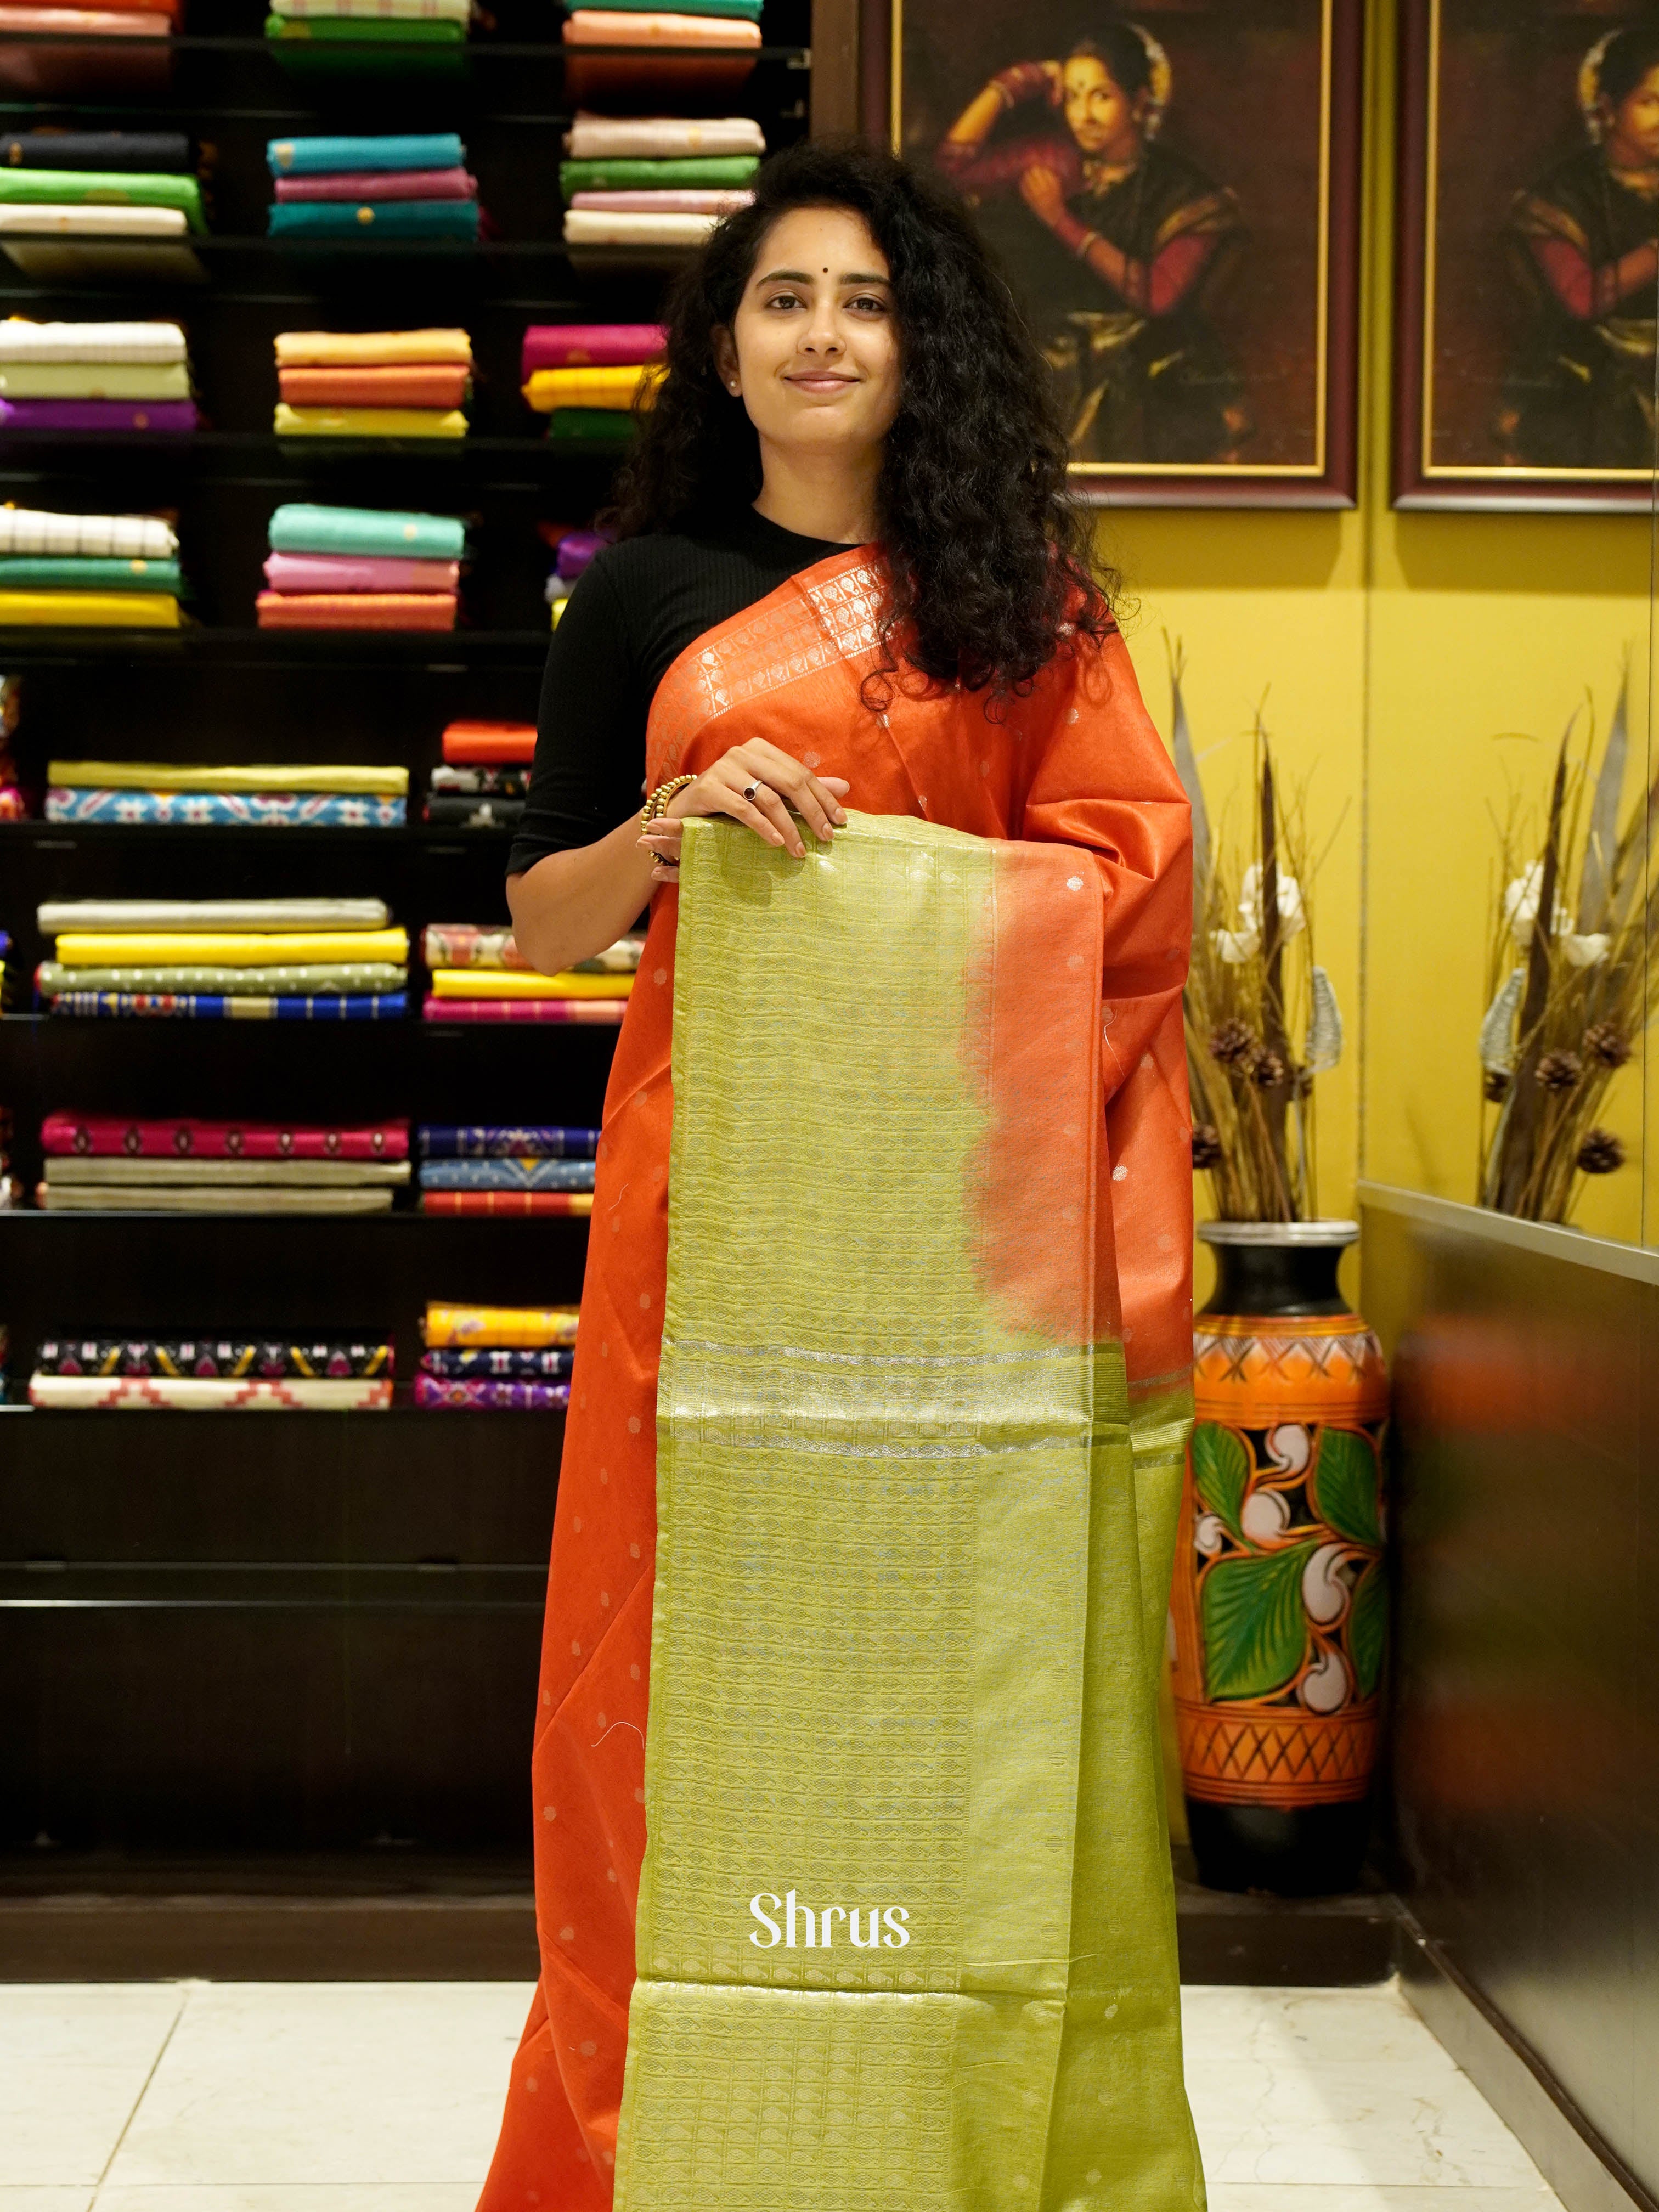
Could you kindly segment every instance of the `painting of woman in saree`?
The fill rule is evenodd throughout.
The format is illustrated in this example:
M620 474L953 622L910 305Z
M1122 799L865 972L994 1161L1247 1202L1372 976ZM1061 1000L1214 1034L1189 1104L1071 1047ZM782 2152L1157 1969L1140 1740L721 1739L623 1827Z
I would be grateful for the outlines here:
M962 193L1046 361L1067 433L1073 496L1127 504L1347 506L1354 497L1362 0L1023 0L1018 10L956 0L884 0L892 15L887 120L896 151L945 175ZM868 89L866 129L880 128L876 91Z
M1621 8L1616 0L1407 0L1402 90L1402 213L1396 390L1395 503L1409 507L1522 506L1545 512L1649 504L1659 428L1654 400L1659 293L1659 4Z
M1655 453L1656 300L1659 291L1659 23L1611 32L1589 51L1578 76L1579 99L1589 143L1558 162L1516 197L1510 220L1517 269L1532 310L1531 325L1514 359L1497 426L1499 441L1510 465L1575 469L1652 469Z
M960 113L934 158L974 203L1015 193L1031 219L1030 250L1042 260L1041 343L1058 380L1077 459L1236 464L1244 457L1251 427L1243 379L1205 312L1203 295L1220 261L1240 243L1243 225L1237 194L1158 141L1171 90L1171 68L1162 45L1138 24L1111 22L1075 44L1063 60L1022 60L998 71ZM1007 117L1014 135L993 136Z

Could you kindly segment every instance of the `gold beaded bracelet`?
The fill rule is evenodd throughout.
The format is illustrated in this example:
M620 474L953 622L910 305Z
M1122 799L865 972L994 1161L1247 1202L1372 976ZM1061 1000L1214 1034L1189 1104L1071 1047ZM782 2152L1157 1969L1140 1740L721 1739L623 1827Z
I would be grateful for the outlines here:
M650 794L642 811L642 824L648 824L662 817L670 803L679 792L697 780L696 775L688 774L659 785Z

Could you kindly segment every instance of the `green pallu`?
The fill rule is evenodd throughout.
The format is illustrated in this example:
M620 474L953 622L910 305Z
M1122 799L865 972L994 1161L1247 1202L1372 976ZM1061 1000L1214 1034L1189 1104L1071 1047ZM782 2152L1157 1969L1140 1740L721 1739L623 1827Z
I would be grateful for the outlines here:
M64 992L91 991L125 994L222 994L246 996L317 995L391 993L406 988L407 968L389 963L312 963L245 968L215 965L78 968L48 960L36 969L36 980L41 996L51 998Z
M546 439L554 442L602 447L619 448L630 443L636 433L636 424L631 413L617 410L563 408L552 410L547 419Z
M759 157L752 155L692 156L657 159L623 157L566 160L560 164L561 194L568 203L578 191L624 190L739 189L749 184L759 165Z
M617 2212L1190 2212L1206 2201L1182 2081L1172 1893L1154 1702L1176 1496L1166 1468L1138 1495L1121 1352L1092 1317L1098 1215L1109 1206L1098 1064L1102 918L1066 847L996 844L907 818L856 817L832 847L797 863L733 828L693 818L683 842L674 1015L670 1243L658 1411L658 1524L642 1871L617 2175ZM862 986L832 1000L799 987L828 963ZM834 1154L834 1176L801 1176L799 1161Z
M206 230L198 181L193 177L160 173L91 172L0 167L0 205L30 204L143 206L176 209L184 213L190 230L199 233Z
M266 17L264 30L267 39L287 44L377 45L453 45L465 42L466 27L454 21L425 18L290 18L270 15Z

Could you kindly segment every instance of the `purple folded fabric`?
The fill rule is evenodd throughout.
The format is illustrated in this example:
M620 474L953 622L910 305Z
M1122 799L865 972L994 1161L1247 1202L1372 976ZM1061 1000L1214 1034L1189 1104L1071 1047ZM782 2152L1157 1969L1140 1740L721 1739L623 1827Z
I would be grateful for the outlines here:
M568 1383L501 1380L452 1380L422 1372L415 1377L414 1397L416 1405L422 1409L520 1410L548 1412L567 1408L571 1395Z
M193 432L199 425L199 415L193 401L57 400L0 400L0 426L8 428L87 432L150 431L167 434Z
M523 338L521 361L523 380L539 369L577 366L626 366L650 361L660 354L666 343L666 328L654 325L528 325Z
M606 534L593 531L570 531L559 540L556 554L556 573L562 580L573 581L580 575L599 550L611 541Z
M453 592L459 588L459 564L456 562L387 556L306 555L273 552L264 562L264 573L270 589L285 593L382 592Z
M477 179L463 167L448 169L325 173L316 175L282 175L276 179L275 195L277 201L372 201L394 199L470 199L477 198Z

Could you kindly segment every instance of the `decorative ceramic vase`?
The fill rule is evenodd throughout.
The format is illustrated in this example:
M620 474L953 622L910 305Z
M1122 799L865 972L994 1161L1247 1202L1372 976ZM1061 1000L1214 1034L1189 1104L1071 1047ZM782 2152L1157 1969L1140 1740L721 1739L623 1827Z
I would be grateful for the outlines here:
M1369 1794L1378 1748L1387 1612L1380 1448L1388 1406L1387 1373L1377 1338L1337 1291L1337 1262L1359 1231L1351 1221L1207 1224L1198 1233L1216 1252L1216 1293L1195 1321L1195 1426L1188 1458L1174 1577L1175 1693L1191 1840L1201 1881L1212 1887L1306 1896L1351 1888L1358 1879L1369 1835Z

